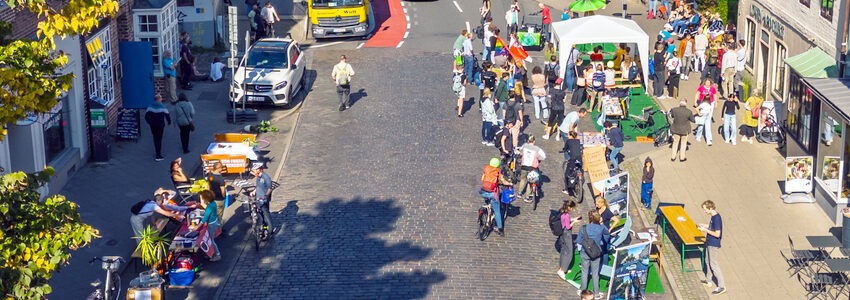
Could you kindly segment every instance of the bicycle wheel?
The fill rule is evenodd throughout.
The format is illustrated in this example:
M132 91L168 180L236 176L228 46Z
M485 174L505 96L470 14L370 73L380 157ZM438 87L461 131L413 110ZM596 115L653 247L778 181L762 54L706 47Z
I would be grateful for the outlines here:
M119 275L117 272L113 272L111 276L111 280L109 288L110 294L110 300L115 299L113 300L117 300L120 298L121 284L121 280Z
M669 142L670 136L668 130L667 126L663 127L658 130L653 134L654 138L653 142L655 147L660 147L658 146L666 144Z
M584 177L582 173L578 173L576 183L573 189L574 189L574 193L578 202L578 203L582 203L584 199L585 194L584 191Z
M489 235L489 229L488 231L489 223L489 215L486 209L482 207L479 211L478 216L479 228L478 226L477 236L479 240L484 241Z
M537 210L536 209L538 205L539 197L539 193L538 186L537 184L533 184L531 185L532 191L532 196L533 208L533 212Z
M262 225L259 218L259 212L257 212L255 207L255 211L252 212L252 232L254 236L255 244L255 251L259 251L260 243L262 239L262 229L261 227Z

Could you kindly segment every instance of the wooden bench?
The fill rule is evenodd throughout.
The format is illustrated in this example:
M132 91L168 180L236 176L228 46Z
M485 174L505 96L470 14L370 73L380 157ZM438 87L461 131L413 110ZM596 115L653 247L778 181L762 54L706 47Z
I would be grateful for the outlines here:
M214 141L218 143L224 142L227 143L239 143L249 141L247 142L255 143L257 138L257 134L237 133L219 133L214 135Z
M682 272L690 272L695 270L686 269L684 262L686 253L696 251L701 253L701 266L703 266L705 257L704 252L706 237L704 233L699 230L697 226L688 214L684 210L683 206L677 205L659 206L662 219L662 244L666 238L667 226L668 222L681 241L681 256Z

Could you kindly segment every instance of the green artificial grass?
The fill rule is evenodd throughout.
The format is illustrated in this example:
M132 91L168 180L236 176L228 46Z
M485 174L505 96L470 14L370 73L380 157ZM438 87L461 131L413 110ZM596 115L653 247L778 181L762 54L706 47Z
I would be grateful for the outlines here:
M628 112L626 118L620 121L620 126L623 132L626 137L626 141L635 141L638 136L645 137L650 136L654 131L667 123L667 122L663 114L656 114L653 116L655 123L655 125L648 129L641 132L633 127L636 122L632 116L642 116L644 107L651 107L655 110L657 110L658 106L650 96L644 94L643 88L634 88L632 93L628 108ZM600 112L592 112L590 115L592 121L597 131L602 131L602 126L597 125L596 121L599 116ZM585 106L590 110L590 103L585 101Z
M664 286L660 279L660 275L656 267L656 263L652 262L648 270L647 281L644 293L649 294L664 294L665 292ZM579 287L581 278L580 261L580 254L576 250L574 257L573 263L570 269L571 272L566 276L568 282L574 286ZM600 288L603 292L607 292L609 286L610 278L604 276L600 276ZM613 263L614 259L613 255L609 255L609 263ZM588 286L592 285L592 277L588 277Z

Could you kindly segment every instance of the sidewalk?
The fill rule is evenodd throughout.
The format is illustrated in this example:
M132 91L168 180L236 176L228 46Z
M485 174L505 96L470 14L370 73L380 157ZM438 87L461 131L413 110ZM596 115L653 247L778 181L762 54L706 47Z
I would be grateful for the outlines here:
M805 235L825 235L833 225L815 204L789 205L782 203L780 185L784 175L784 159L774 145L741 143L736 146L723 143L716 133L716 128L723 123L719 114L714 118L721 122L712 124L716 139L711 147L690 137L691 145L687 155L688 161L684 163L670 161L670 148L662 147L645 154L654 160L656 168L653 205L662 202L684 203L686 212L698 223L708 223L709 217L699 208L702 202L709 199L715 202L724 221L724 236L720 256L720 266L725 276L727 291L724 295L710 297L721 299L805 299L804 288L786 272L787 265L779 253L779 249L788 249L788 235L802 248L810 248L805 239ZM704 278L701 272L681 273L679 248L667 242L663 248L664 271L673 286L677 299L708 299L711 289L704 287L698 282ZM645 157L629 157L624 168L631 174L632 212L637 211L644 224L637 223L635 227L650 226L655 219L654 210L640 209L639 198L641 167ZM663 25L662 21L645 19L646 6L635 0L628 0L628 16L635 21L653 38ZM698 84L698 76L692 75L690 81L681 81L680 96L691 100ZM620 16L622 7L619 2L611 2L602 14ZM668 109L678 105L678 99L664 99L656 102ZM692 259L686 259L687 268L700 269L700 261L695 254ZM549 0L542 0L546 4L554 7L553 11L563 10L565 4Z

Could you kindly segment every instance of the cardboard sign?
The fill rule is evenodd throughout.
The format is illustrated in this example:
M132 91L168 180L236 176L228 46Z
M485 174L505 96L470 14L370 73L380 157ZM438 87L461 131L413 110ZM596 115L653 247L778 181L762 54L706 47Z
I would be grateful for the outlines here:
M248 161L246 155L230 154L202 154L201 157L203 164L205 172L209 170L209 169L215 161L219 161L226 168L225 172L221 172L224 174L239 174L243 173L247 170L248 166Z
M608 165L605 157L606 147L604 146L585 146L583 149L583 157L584 167L591 182L595 182L609 178L610 176ZM593 195L595 196L601 193L596 187L592 185L593 189Z
M251 142L256 142L257 134L233 133L220 133L214 135L214 141L217 143L239 143L248 141Z

